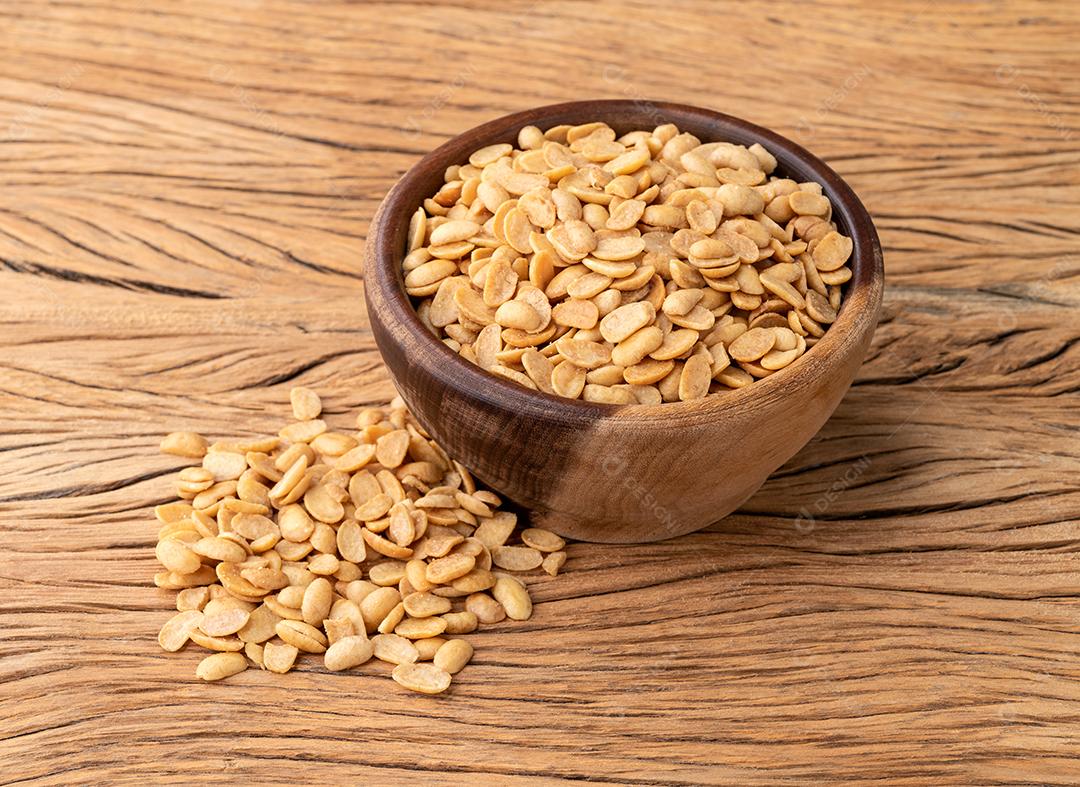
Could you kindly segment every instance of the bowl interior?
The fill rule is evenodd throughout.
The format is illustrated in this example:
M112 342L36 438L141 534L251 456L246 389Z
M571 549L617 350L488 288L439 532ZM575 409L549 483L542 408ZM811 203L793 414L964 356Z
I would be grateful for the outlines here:
M736 405L754 396L768 396L800 375L808 379L827 372L830 354L854 334L873 329L883 289L883 269L880 245L870 216L850 187L826 164L795 143L769 130L729 115L680 104L624 100L600 100L551 105L508 115L466 131L431 152L406 173L386 197L369 235L369 255L375 262L375 284L394 317L419 342L431 346L440 359L437 375L447 374L470 386L494 406L505 405L508 396L518 407L531 401L549 416L556 401L569 421L616 413L651 418L683 415L705 417ZM758 141L777 158L776 176L820 183L833 206L833 219L842 233L853 239L852 271L837 318L817 344L789 366L746 387L692 401L647 405L613 405L566 399L526 388L488 373L471 364L433 336L419 320L405 291L401 267L410 217L422 203L442 186L446 167L464 162L475 149L499 142L515 143L520 127L532 124L544 129L564 123L575 124L598 120L606 122L619 134L671 122L705 142L727 141L748 146Z

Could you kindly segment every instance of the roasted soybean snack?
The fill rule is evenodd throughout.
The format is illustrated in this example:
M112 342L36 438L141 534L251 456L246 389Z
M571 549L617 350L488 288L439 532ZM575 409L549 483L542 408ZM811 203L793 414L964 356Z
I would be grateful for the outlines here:
M703 141L671 124L619 135L606 124L596 122L570 127L522 128L516 145L489 145L445 172L445 183L412 217L403 268L405 286L422 321L449 347L485 370L526 387L570 398L622 404L686 401L745 386L792 364L821 338L839 311L853 245L832 220L832 207L820 184L779 177L776 159L762 146Z
M470 473L427 435L399 398L385 408L367 408L357 415L354 429L335 431L321 419L321 401L315 391L296 387L290 398L295 419L274 437L213 443L192 432L175 432L162 441L162 451L200 463L179 472L178 500L155 508L160 526L155 554L164 569L153 577L160 588L177 590L176 613L163 624L158 641L167 652L180 651L191 641L211 652L194 671L204 681L222 680L251 667L284 674L309 658L329 672L347 671L375 659L393 666L392 678L400 685L423 694L444 692L472 657L473 644L457 637L485 625L531 617L532 602L525 583L505 571L553 574L565 558L563 539L547 530L519 529L517 518L493 492L479 488ZM434 237L453 244L477 229L449 224Z

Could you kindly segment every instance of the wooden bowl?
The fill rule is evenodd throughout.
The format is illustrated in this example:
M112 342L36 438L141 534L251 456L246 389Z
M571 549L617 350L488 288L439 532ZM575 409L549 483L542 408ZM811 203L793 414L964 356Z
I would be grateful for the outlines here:
M486 484L531 511L532 523L571 538L603 542L646 542L688 533L722 518L748 499L774 471L808 442L838 405L862 362L878 319L884 284L882 252L872 220L850 187L831 168L796 144L768 130L724 114L681 104L624 100L561 103L504 116L455 137L422 159L388 193L372 222L366 245L365 292L374 337L401 395L429 433ZM442 185L446 167L464 162L473 150L492 143L515 142L520 127L576 124L604 120L620 133L670 122L706 141L760 142L777 158L779 175L821 183L833 206L833 219L854 242L851 278L837 320L816 345L790 366L744 388L685 403L622 406L569 400L528 389L480 370L437 340L421 323L404 291L401 267L409 219L418 206Z

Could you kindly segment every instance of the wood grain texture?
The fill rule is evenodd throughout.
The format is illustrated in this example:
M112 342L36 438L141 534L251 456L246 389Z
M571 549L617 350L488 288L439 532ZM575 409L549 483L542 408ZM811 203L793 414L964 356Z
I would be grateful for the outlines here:
M1074 784L1080 781L1080 491L1080 317L1080 77L1075 52L1080 12L1073 4L1036 2L790 3L505 2L385 3L50 1L0 4L0 287L0 588L0 782L21 784L282 783L536 784L564 780L640 784L754 784L880 781L899 784ZM572 98L641 96L710 106L773 128L821 156L852 184L875 218L885 249L889 290L870 357L831 421L738 512L703 532L649 547L572 545L565 575L537 584L535 618L476 636L477 657L444 699L405 696L376 667L342 677L311 668L280 678L250 671L217 686L195 684L193 653L163 654L154 639L173 599L152 587L153 504L166 499L177 463L155 451L162 431L196 427L214 437L265 432L287 412L288 386L298 381L322 391L332 421L392 394L363 312L359 262L371 213L393 181L425 152L463 129L510 111Z

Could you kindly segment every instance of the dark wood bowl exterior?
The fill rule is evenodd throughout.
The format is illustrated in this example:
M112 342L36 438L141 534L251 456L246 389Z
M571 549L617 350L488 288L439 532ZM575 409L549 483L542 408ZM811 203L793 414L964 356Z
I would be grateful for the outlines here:
M729 514L753 494L773 471L798 451L821 428L848 389L869 347L885 287L880 243L868 213L849 186L825 164L789 140L737 118L681 104L618 100L573 102L534 109L499 118L457 136L422 159L391 189L373 220L366 245L365 292L374 337L399 391L425 428L485 483L530 511L534 523L575 539L605 542L638 542L658 540L697 530ZM619 132L673 122L705 141L760 142L778 158L780 172L797 180L817 180L833 203L833 219L854 241L851 278L838 319L818 344L790 366L743 389L684 403L620 406L568 400L527 389L484 372L439 342L420 322L404 292L400 265L410 216L441 184L446 166L463 162L474 149L497 142L514 142L519 127L530 124L541 126L604 120Z

